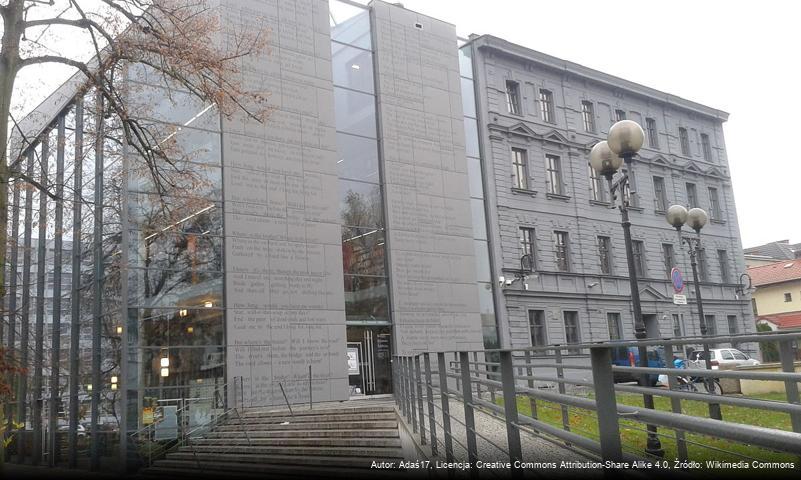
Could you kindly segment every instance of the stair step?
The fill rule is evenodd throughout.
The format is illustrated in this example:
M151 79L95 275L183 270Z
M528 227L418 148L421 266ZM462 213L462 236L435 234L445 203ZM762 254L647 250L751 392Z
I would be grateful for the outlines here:
M242 445L237 444L228 446L220 445L197 445L180 447L177 451L181 453L214 454L226 455L230 454L241 455L256 455L260 457L264 455L278 455L297 456L295 455L326 457L358 457L364 459L375 457L387 458L394 457L402 458L402 451L396 446L381 448L353 447L323 446L274 446Z
M195 439L191 442L196 446L233 445L274 446L317 446L322 447L326 446L349 447L400 447L401 443L396 432L395 438L358 438L314 437L288 438L253 437L240 435L232 438L217 438L211 437Z
M394 420L397 418L395 412L381 412L377 413L352 413L301 415L292 416L288 415L271 415L265 416L249 415L238 417L234 415L225 423L234 425L239 424L268 424L285 422L298 423L333 422L361 421L378 420Z
M193 462L199 461L201 465L208 464L217 464L221 462L240 463L252 463L262 465L296 465L301 464L305 466L328 467L369 468L373 462L397 462L402 458L400 452L396 455L388 455L384 457L373 457L369 458L355 457L315 456L304 456L300 458L296 455L253 455L237 453L209 453L205 452L200 456L196 457L192 452L174 452L167 455L165 460L185 460Z
M143 471L143 475L161 478L188 477L202 477L217 478L222 475L226 477L263 478L267 475L280 478L290 477L309 478L344 478L349 479L360 478L371 479L379 477L377 470L373 469L362 470L358 469L334 467L318 467L302 465L276 465L245 463L221 462L213 462L199 461L202 468L198 469L198 463L193 460L159 460L151 467ZM409 478L407 471L399 470L381 470L380 478Z
M295 417L310 415L331 414L339 414L343 413L347 414L366 413L395 413L394 407L351 407L349 408L336 408L305 410L292 410ZM290 414L287 409L279 409L263 410L256 407L239 409L239 412L242 417L248 417L257 416L261 417L278 416L286 416Z
M248 430L248 435L251 439L258 438L341 438L399 438L398 428L384 429L342 430L338 429L328 429L324 430L312 429L317 425L310 425L310 430ZM224 439L239 438L243 436L241 429L229 431L219 430L212 431L205 434L205 438L217 438Z
M314 429L338 429L344 427L348 427L348 429L393 429L398 427L397 420L376 420L372 421L349 421L345 424L342 422L321 422L311 424ZM276 423L252 424L239 425L227 423L218 427L217 431L241 431L246 430L250 431L267 430L284 430L309 429L309 423L294 423L290 422L287 424Z

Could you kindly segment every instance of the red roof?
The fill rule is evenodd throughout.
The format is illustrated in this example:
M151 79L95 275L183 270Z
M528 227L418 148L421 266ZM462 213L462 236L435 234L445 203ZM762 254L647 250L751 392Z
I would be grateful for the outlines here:
M753 287L774 284L789 281L801 279L801 259L785 260L765 265L748 268L748 273L751 278Z
M801 327L801 311L759 316L757 320L767 321L774 324L780 329L788 329Z

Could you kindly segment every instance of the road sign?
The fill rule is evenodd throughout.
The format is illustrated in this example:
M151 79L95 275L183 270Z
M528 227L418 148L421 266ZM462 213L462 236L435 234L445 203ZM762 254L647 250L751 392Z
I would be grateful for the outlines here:
M686 305L687 303L687 299L686 295L676 294L674 294L673 299L673 303L676 305Z
M683 277L680 271L676 266L671 269L671 278L675 293L679 294L683 291L684 287Z

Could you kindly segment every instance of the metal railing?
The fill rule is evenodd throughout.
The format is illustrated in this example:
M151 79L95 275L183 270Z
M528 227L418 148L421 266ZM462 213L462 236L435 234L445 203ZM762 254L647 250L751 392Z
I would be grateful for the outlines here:
M546 439L590 457L606 461L701 461L717 459L737 459L769 465L785 462L801 465L801 401L798 396L801 373L796 373L793 360L801 332L740 335L556 345L510 350L427 352L393 357L394 396L399 410L423 445L429 445L433 456L447 461L468 460L473 476L478 474L479 444L509 459L514 475L522 474L524 446L530 437L538 441ZM676 369L672 361L677 347L727 343L738 344L769 341L779 343L780 371ZM689 376L714 379L782 383L786 394L751 397L739 394L718 394L681 388L680 380ZM639 367L613 364L613 350L641 346L663 348L664 367ZM728 407L723 420L708 418L708 409L700 407L713 403ZM661 456L646 448L646 436L657 434L666 453ZM665 375L668 384L660 387L642 384L645 378ZM493 434L486 422L504 422L505 439ZM643 395L651 395L658 401L654 409L642 408ZM615 383L616 377L640 378L640 384ZM748 418L738 414L746 411L758 413ZM453 446L459 446L462 457L458 459ZM456 405L464 415L450 413Z

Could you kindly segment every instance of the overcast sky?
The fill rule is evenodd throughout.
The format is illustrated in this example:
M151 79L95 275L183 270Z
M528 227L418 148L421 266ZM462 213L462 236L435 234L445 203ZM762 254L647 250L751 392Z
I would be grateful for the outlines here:
M801 220L797 213L801 204L801 145L796 144L801 123L801 25L801 2L780 1L740 2L717 0L621 1L579 0L541 1L513 0L403 0L406 8L455 24L459 35L492 34L518 44L729 112L730 117L724 128L743 242L745 247L782 239L801 242ZM67 77L65 68L49 66L46 72L31 68L18 80L17 87L26 92L49 92ZM64 48L74 47L74 41L59 44ZM785 149L780 142L785 139L793 143Z
M743 2L708 0L698 1L588 0L533 1L519 0L401 0L404 7L455 24L459 35L492 34L521 45L729 112L729 121L723 124L743 243L745 247L782 239L801 242L801 144L801 104L801 2L777 1ZM795 144L785 149L782 140Z

